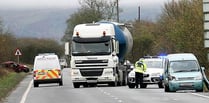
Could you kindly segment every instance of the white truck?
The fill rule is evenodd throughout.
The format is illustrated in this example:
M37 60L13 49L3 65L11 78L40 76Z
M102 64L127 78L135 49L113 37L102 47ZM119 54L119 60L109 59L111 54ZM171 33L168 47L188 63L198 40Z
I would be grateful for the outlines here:
M79 88L81 84L85 87L98 84L107 84L111 86L124 85L126 85L127 81L127 68L125 64L124 66L125 56L126 54L131 51L133 43L132 35L131 34L124 24L117 23L113 22L99 22L95 23L85 24L80 24L76 26L75 26L71 41L65 44L71 44L70 54L68 51L70 46L69 45L65 45L65 49L66 49L65 53L70 55L71 78L73 83L74 88Z

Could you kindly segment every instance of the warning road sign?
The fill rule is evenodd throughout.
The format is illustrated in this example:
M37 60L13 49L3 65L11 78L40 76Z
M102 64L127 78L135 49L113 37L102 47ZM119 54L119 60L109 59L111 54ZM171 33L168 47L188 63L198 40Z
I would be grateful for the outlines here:
M15 54L17 56L23 55L22 54L18 48L17 47Z

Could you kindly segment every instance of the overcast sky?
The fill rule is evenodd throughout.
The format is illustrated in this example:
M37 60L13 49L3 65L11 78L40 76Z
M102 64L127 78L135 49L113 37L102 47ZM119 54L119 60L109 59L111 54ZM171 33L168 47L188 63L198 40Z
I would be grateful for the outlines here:
M13 8L17 9L18 8L54 8L52 7L57 8L55 7L64 8L75 8L79 7L78 1L80 0L0 0L0 7L1 9L5 8L3 9ZM120 6L123 7L138 6L136 5L146 6L157 5L161 6L164 2L171 1L169 0L119 0Z
M139 5L141 9L141 18L145 18L153 20L154 19L155 19L157 14L160 14L162 8L164 4L172 0L119 0L119 7L122 8L123 12L120 14L121 18L122 19L126 19L130 20L137 19L138 17L138 9ZM15 9L23 9L25 10L37 8L39 9L48 8L60 8L69 9L69 7L71 11L70 11L71 13L77 10L80 6L78 2L80 0L0 0L0 10L5 10L10 9L8 10ZM152 16L154 15L155 17Z

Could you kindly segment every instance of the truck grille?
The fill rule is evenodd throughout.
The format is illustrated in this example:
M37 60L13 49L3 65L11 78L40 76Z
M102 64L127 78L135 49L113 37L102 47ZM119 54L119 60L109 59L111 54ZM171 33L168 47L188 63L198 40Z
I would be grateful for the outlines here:
M103 68L95 68L93 69L80 69L80 72L82 76L101 76L103 72Z
M85 67L89 68L94 67L92 68L97 67L101 67L99 68L108 66L108 60L80 60L79 62L75 62L75 66L78 67L83 67L87 68Z

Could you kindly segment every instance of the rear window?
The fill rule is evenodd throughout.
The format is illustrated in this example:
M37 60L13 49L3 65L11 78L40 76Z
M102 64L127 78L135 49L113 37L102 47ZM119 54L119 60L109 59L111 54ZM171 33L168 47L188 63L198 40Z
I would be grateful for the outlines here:
M41 57L37 57L35 61L34 68L35 69L47 69L45 70L52 69L60 69L60 66L58 58L55 56L45 56Z
M147 60L149 61L144 61L147 66L147 68L163 68L162 65L162 61L155 61Z

